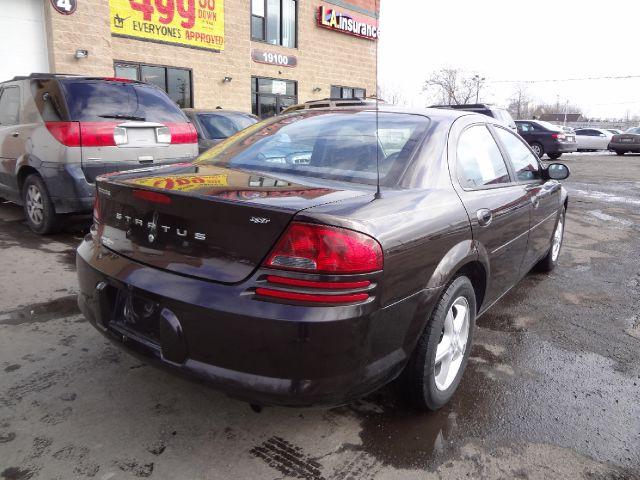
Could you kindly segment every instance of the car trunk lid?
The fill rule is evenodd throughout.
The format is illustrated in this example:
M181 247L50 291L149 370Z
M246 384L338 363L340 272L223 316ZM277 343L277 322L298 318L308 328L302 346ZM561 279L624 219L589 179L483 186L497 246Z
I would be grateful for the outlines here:
M200 167L191 166L178 168L160 175L156 172L118 175L97 179L101 222L101 241L107 248L141 263L180 274L225 283L235 283L244 280L258 267L296 214L305 209L327 203L369 194L368 188L354 189L329 188L318 184L292 181L262 174L210 166Z

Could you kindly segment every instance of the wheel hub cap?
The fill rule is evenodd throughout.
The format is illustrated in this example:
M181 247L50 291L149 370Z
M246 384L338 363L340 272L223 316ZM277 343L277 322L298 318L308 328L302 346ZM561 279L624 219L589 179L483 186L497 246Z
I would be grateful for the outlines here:
M30 185L28 188L26 198L26 205L27 213L29 218L33 223L38 225L42 223L44 216L44 207L42 195L38 188L34 185Z
M436 387L442 391L448 389L455 379L461 367L466 349L469 334L470 320L470 311L469 304L466 298L461 296L454 301L446 316L440 341L437 347L435 359L434 371Z

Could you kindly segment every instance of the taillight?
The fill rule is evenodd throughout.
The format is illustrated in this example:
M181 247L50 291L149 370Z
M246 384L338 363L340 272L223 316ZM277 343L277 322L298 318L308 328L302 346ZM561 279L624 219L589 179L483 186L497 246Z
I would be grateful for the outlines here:
M108 122L46 122L46 126L49 131L57 141L68 147L80 147L78 146L91 147L116 146L117 144L126 143L126 131L118 127L118 123Z
M333 304L356 303L364 301L368 299L369 295L366 293L328 295L304 293L286 291L263 288L256 289L256 294L265 297L269 297L282 300L287 300L296 302L315 303Z
M169 130L170 134L170 140L171 144L186 144L197 143L197 133L194 126L190 123L167 123L166 126Z
M84 147L93 147L116 146L115 130L118 126L118 123L106 122L80 122L81 140L81 145ZM126 132L124 132L125 138L122 143L126 143Z
M315 273L340 274L368 273L378 271L383 268L383 255L381 245L370 236L357 232L341 228L302 223L292 223L283 235L265 261L264 266L271 268Z
M79 122L45 122L46 127L53 137L60 143L68 147L77 147L81 146L80 127Z
M554 133L551 135L553 139L560 140L564 140L566 139L566 135L562 133Z

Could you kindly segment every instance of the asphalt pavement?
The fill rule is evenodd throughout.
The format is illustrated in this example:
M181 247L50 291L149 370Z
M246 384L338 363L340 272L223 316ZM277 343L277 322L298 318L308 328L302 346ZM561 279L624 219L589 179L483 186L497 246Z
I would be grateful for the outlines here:
M573 174L566 184L570 194L566 236L559 267L551 274L530 274L480 320L468 369L451 404L436 413L418 413L405 403L392 385L349 406L329 410L269 408L255 414L249 406L206 387L152 368L112 346L83 319L76 306L75 250L88 226L81 220L70 224L62 234L41 238L28 231L18 206L0 204L0 476L4 480L35 479L305 479L552 479L625 480L640 479L640 156L563 155Z

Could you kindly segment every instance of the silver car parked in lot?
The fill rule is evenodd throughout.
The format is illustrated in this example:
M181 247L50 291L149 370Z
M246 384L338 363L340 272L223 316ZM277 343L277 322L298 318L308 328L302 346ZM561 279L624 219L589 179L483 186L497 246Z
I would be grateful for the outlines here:
M65 214L90 212L93 206L95 177L101 174L138 168L149 165L181 162L195 158L198 153L196 130L175 103L161 90L154 86L125 79L43 74L33 74L27 77L18 77L0 84L0 197L24 206L27 222L34 232L44 234L56 231L61 226L61 216Z

